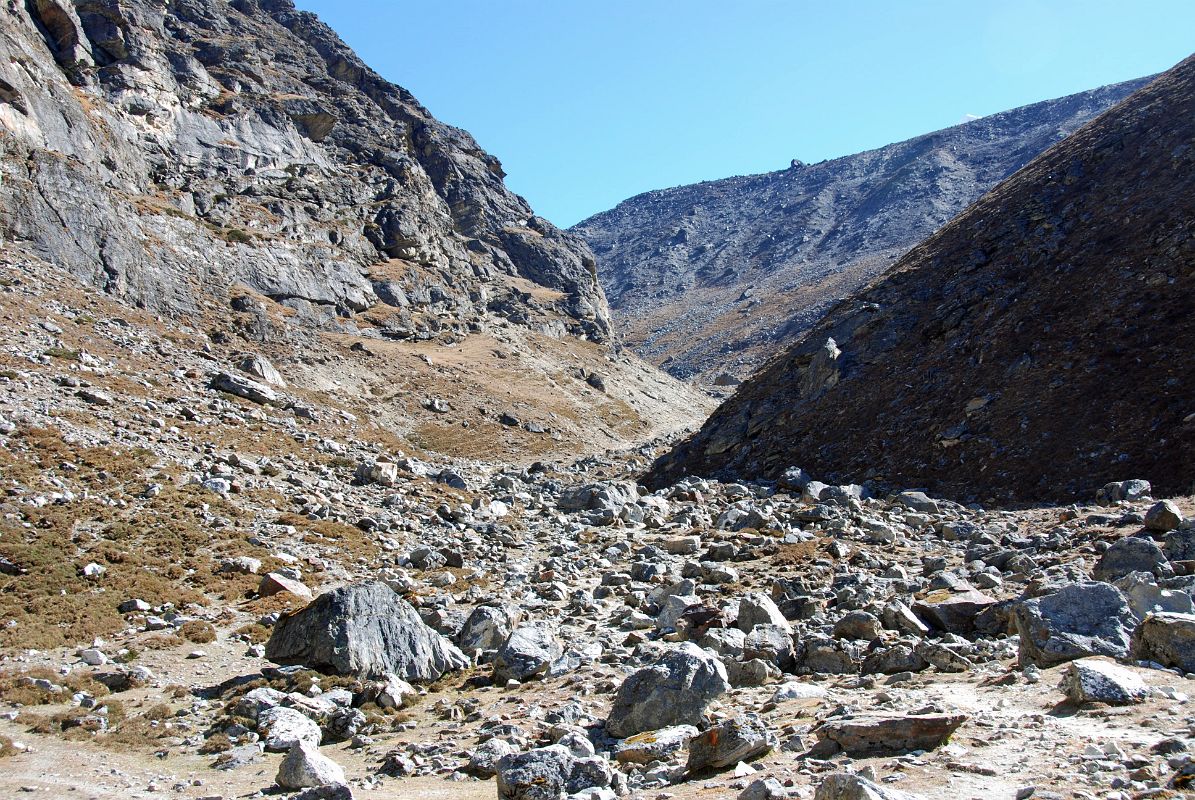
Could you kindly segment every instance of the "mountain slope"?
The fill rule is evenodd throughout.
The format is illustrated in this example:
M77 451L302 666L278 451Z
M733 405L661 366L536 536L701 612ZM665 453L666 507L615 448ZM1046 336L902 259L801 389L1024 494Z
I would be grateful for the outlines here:
M1195 327L1191 314L1195 275L1195 59L1188 59L1030 164L907 255L871 287L836 306L815 328L743 386L695 436L656 463L651 478L658 485L685 473L723 472L772 478L794 463L824 480L877 480L965 497L1037 500L1088 497L1103 481L1144 476L1165 494L1190 490L1195 464Z
M618 323L633 350L675 375L708 380L724 370L746 376L778 347L808 329L836 300L846 296L1039 153L1145 83L1145 78L1027 106L860 154L772 173L707 182L643 194L574 226L598 255L600 276Z
M501 165L466 133L435 120L407 91L380 78L312 14L296 11L290 0L74 0L33 0L0 9L0 228L13 256L23 255L32 272L44 262L119 300L161 315L165 329L204 331L214 362L265 352L292 382L368 402L393 429L463 454L490 452L495 441L524 454L609 447L698 419L707 405L701 397L662 378L645 365L616 352L592 254L580 238L552 227L505 187ZM446 410L427 410L433 399L475 386ZM498 424L502 412L518 419L524 427ZM474 377L451 376L453 362ZM592 387L602 377L607 393Z

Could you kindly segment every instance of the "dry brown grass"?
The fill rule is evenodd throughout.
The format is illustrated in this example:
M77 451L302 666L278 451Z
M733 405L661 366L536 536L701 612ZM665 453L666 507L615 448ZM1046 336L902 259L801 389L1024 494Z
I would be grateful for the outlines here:
M282 565L261 548L250 547L236 523L249 520L248 514L221 497L194 486L167 485L159 496L145 501L137 497L148 481L154 457L148 450L89 448L67 443L58 430L33 428L12 435L9 449L0 450L0 474L26 486L42 486L42 474L68 461L78 467L69 475L74 486L88 490L92 496L66 505L12 506L0 521L0 554L28 570L26 575L0 577L0 616L17 624L0 629L0 647L49 648L109 635L126 625L116 606L134 596L155 605L169 602L180 608L189 603L206 604L210 595L229 602L249 596L256 588L257 576L219 573L218 561L226 556L249 555L262 559L267 570ZM97 579L84 578L81 567L93 561L107 570ZM208 520L216 515L234 523L214 528ZM105 496L128 504L123 509L101 501Z
M15 747L12 739L6 736L0 736L0 758L12 757L18 755L21 751Z
M182 625L179 630L182 637L188 641L201 644L215 641L217 634L215 627L210 623L200 620L190 620Z
M92 678L89 673L76 671L64 676L48 668L32 668L23 670L0 673L0 700L15 705L27 706L48 705L67 702L75 692L86 692L97 698L110 694L108 688ZM36 687L31 682L36 679L44 679L62 689L57 691Z

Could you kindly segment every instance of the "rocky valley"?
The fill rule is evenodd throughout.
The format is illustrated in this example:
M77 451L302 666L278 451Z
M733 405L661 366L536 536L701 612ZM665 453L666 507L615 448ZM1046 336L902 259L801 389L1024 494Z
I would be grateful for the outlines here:
M505 187L499 161L368 68L329 28L284 0L31 0L0 8L0 788L2 797L344 800L386 798L864 800L1184 797L1195 779L1195 514L1186 417L1172 418L1189 394L1191 63L1185 63L1048 151L830 315L716 412L712 398L625 350L584 239L554 227ZM1118 86L1008 116L1038 148L1134 88ZM853 415L923 433L953 460L903 468L919 437L858 432ZM917 211L925 197L907 186L907 218L931 231L959 210ZM793 441L824 397L836 416L815 418L830 445ZM996 392L980 366L1020 364L997 346L1030 354ZM1044 423L1025 394L1047 398L1073 422ZM985 468L982 450L998 432L1007 462ZM993 135L997 122L978 121L943 136ZM1064 435L1090 437L1092 458L1077 458ZM1119 438L1090 432L1098 410ZM963 407L965 424L951 434L943 421ZM889 418L870 395L903 402ZM1043 438L1056 463L1025 449ZM999 419L1028 418L1021 436ZM890 362L897 378L868 372Z
M574 226L597 254L601 278L615 319L630 348L672 374L701 384L732 385L758 368L774 353L806 331L832 306L893 265L898 258L1031 159L1148 82L1144 78L996 114L868 152L813 164L795 163L790 169L647 192Z

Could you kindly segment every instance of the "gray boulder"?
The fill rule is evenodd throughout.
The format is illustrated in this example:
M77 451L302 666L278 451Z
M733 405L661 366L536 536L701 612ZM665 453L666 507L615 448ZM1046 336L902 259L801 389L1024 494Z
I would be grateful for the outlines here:
M1195 613L1195 604L1190 593L1185 591L1166 589L1159 586L1154 576L1145 572L1133 572L1116 581L1115 585L1123 592L1135 617L1139 620L1144 619L1148 614L1156 612L1170 612L1188 614Z
M1111 545L1105 552L1093 571L1093 577L1100 581L1114 581L1136 571L1153 572L1161 565L1166 563L1167 559L1159 546L1150 539L1137 536L1130 536L1121 539Z
M1062 684L1068 698L1078 704L1097 702L1120 705L1140 702L1148 696L1148 687L1134 672L1109 661L1093 658L1074 660L1067 665Z
M605 510L616 514L625 504L638 502L639 496L638 487L633 483L622 481L613 481L586 485L563 492L558 502L558 507L565 511Z
M749 593L740 599L736 626L745 633L750 633L755 626L761 624L776 625L791 631L791 627L775 603L770 597L761 593Z
M1164 613L1149 614L1135 630L1132 637L1132 654L1134 658L1153 662L1189 673L1195 673L1195 614Z
M290 750L294 744L301 742L318 746L322 739L322 733L318 723L299 711L287 707L277 706L262 710L257 716L257 724L258 732L261 736L266 750L274 752L285 752Z
M448 672L468 667L470 662L453 644L426 625L414 608L384 583L370 582L346 586L321 595L304 609L283 617L278 621L266 646L266 657L279 664L304 665L323 672L381 680L392 674L411 682L431 682Z
M279 767L275 780L280 787L292 789L346 784L344 769L331 759L323 755L316 746L306 742L296 742L289 750Z
M276 402L279 398L278 394L270 387L239 375L222 372L214 376L210 384L213 389L237 396L258 404L270 404Z
M825 777L815 792L814 800L923 800L922 796L908 793L881 786L852 773L833 773Z
M1185 519L1178 506L1169 500L1164 500L1155 504L1146 512L1144 525L1147 529L1162 532L1172 531L1180 526Z
M793 638L788 626L761 624L754 627L744 640L743 653L743 661L758 659L773 664L784 672L792 672L796 666L796 655Z
M506 756L500 759L496 766L498 800L558 800L564 794L573 770L575 758L567 748L556 744L524 753Z
M717 770L733 766L742 761L747 761L762 755L780 746L778 738L761 720L752 716L740 716L725 721L697 735L690 740L687 769L694 773L706 770Z
M1147 481L1142 479L1132 479L1124 481L1107 483L1097 492L1096 501L1103 504L1112 504L1123 501L1136 501L1149 497L1152 490L1151 484Z
M1195 526L1184 526L1167 534L1164 539L1163 549L1167 557L1172 561L1180 561L1195 560Z
M1129 634L1136 622L1123 594L1114 585L1097 582L1085 582L1065 585L1053 593L1023 601L1013 607L1013 616L1019 637L1019 663L1047 667L1087 656L1102 655L1122 659L1128 652Z
M716 656L690 643L683 643L652 664L631 674L617 690L606 724L606 732L617 738L625 738L641 732L677 725L700 725L709 703L728 691L730 687L724 665Z
M466 652L478 650L493 650L499 648L510 636L521 617L521 612L514 607L502 606L477 606L470 614L456 637L457 645Z
M543 622L520 624L499 648L493 664L494 679L498 681L512 680L523 681L546 673L552 662L563 656L563 648L549 625Z

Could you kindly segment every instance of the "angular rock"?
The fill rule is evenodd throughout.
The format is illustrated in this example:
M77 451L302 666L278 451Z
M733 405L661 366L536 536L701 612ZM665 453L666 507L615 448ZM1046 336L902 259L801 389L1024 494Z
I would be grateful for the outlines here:
M564 792L571 776L575 759L568 749L557 744L527 752L504 757L498 761L496 769L497 779L497 792L499 800L558 800Z
M252 355L241 360L237 365L239 369L251 375L270 386L285 388L287 384L279 372L269 360L259 355Z
M754 626L760 624L774 625L787 629L791 634L791 626L772 599L761 593L749 593L740 599L736 626L746 633L750 633Z
M1195 527L1188 524L1167 534L1164 539L1163 550L1168 559L1172 561L1188 561L1195 560Z
M521 611L514 607L485 605L474 608L456 637L457 645L466 653L478 650L494 650L501 646L511 635L522 616Z
M1169 500L1164 500L1155 504L1146 512L1144 526L1150 530L1164 532L1175 530L1183 523L1184 517L1177 505Z
M636 734L620 741L615 750L615 759L621 764L648 764L654 761L667 761L686 747L691 739L698 734L698 729L691 725L678 725Z
M1144 619L1148 614L1158 612L1170 612L1184 614L1195 613L1195 602L1189 592L1161 588L1152 574L1142 572L1133 572L1116 581L1115 585L1123 592L1135 617L1139 620Z
M259 596L266 597L285 592L306 601L310 601L313 597L312 591L300 581L294 580L276 572L271 572L263 575L258 587Z
M563 648L550 626L544 622L520 624L499 648L493 663L494 677L496 681L516 680L521 681L546 674L551 663L563 656Z
M1098 582L1066 584L1052 593L1020 602L1013 607L1013 616L1019 637L1019 663L1046 667L1087 656L1102 655L1119 659L1128 654L1130 632L1137 623L1124 596L1114 585Z
M767 624L759 624L745 638L743 648L743 661L758 659L773 664L783 672L792 672L796 666L796 653L790 627Z
M1078 704L1097 702L1120 705L1141 702L1149 695L1148 686L1132 671L1105 660L1094 658L1084 658L1069 662L1063 675L1063 687L1068 698Z
M607 733L617 738L625 738L639 733L677 725L699 725L710 702L730 689L724 666L716 656L690 643L684 643L657 660L654 664L632 673L617 690L606 724Z
M305 742L296 742L289 749L278 770L275 781L281 788L296 789L334 785L342 785L346 783L345 773L341 766L321 753L316 745Z
M835 623L832 632L833 638L870 641L880 638L882 629L880 620L871 613L864 611L853 611L848 613Z
M1097 502L1105 504L1112 504L1124 501L1130 502L1140 500L1148 497L1153 489L1148 481L1141 479L1131 479L1124 481L1106 483L1097 493L1096 498Z
M790 796L788 791L776 778L762 778L751 782L738 796L738 800L781 800Z
M922 796L908 793L881 786L853 773L832 773L824 778L815 793L814 800L923 800Z
M214 376L210 384L211 388L234 395L258 404L271 404L278 401L279 395L270 387L244 377L225 372L221 372Z
M498 773L498 764L502 759L515 754L516 750L513 745L502 739L494 738L482 743L473 748L464 771L471 775L482 779L492 777Z
M694 736L689 743L689 752L687 768L691 773L723 769L756 758L779 746L779 739L759 718L748 716L737 716Z
M832 719L822 722L814 731L819 740L818 749L830 754L841 750L853 756L889 754L898 754L916 750L933 750L942 744L968 717L963 714L920 714L905 716L889 716L869 715L843 719Z
M1195 615L1162 612L1148 615L1140 624L1132 635L1131 648L1132 656L1137 659L1155 662L1164 666L1179 669L1188 673L1195 673Z
M1093 577L1100 581L1115 581L1133 572L1140 571L1153 573L1159 565L1164 564L1167 560L1160 547L1150 539L1137 536L1129 536L1119 540L1108 547L1093 571Z
M281 706L265 708L257 716L257 728L262 737L266 750L273 752L287 752L297 743L305 743L318 747L322 739L322 733L318 724L297 710Z
M976 590L968 590L957 592L942 590L931 594L913 604L912 611L926 624L940 631L959 634L973 632L976 617L985 610L997 603L996 599Z
M281 664L298 664L329 673L377 679L393 674L411 682L429 682L439 679L444 673L468 667L470 661L449 641L425 625L417 612L384 583L372 582L346 586L321 595L304 609L282 617L277 623L266 646L266 658Z

